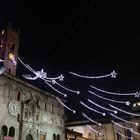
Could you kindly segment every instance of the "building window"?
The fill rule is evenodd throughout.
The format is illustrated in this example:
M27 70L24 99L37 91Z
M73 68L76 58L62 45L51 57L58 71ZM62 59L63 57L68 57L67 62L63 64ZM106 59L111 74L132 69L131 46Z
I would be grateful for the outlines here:
M26 107L25 112L25 119L29 118L28 117L28 109Z
M44 108L46 111L47 107L47 103L44 101L43 105L44 103Z
M132 135L130 130L127 130L127 137L131 137L129 138L127 139L130 140L131 140Z
M57 140L60 140L60 135L58 133L57 138Z
M53 140L56 140L56 134L53 134Z
M7 136L7 131L8 129L6 125L3 125L2 128L2 134L3 136Z
M36 115L36 121L40 120L39 119L39 111Z
M10 127L9 130L9 136L14 137L15 135L15 128L14 127Z
M17 100L20 101L20 98L21 94L18 90L17 95Z
M116 133L117 137L117 140L121 140L121 135L118 133Z
M33 138L31 134L29 134L26 136L26 140L33 140Z
M11 74L11 69L10 70L9 68L8 73Z
M38 108L39 106L39 99L36 99L36 102Z

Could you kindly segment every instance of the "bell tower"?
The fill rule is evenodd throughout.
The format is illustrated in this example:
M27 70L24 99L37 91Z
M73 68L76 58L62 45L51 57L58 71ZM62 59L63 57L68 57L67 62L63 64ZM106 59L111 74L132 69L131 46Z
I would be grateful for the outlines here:
M11 23L9 23L7 27L1 30L0 31L0 59L3 60L4 60L2 66L6 69L5 72L15 76L16 75L17 61L18 57L19 41L20 32L15 30L15 28L14 30Z

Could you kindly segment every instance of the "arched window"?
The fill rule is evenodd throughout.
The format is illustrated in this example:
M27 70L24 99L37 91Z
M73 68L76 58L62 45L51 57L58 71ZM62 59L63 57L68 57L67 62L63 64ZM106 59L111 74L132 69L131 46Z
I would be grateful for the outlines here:
M9 130L9 136L14 137L15 135L15 128L14 127L10 127Z
M60 140L60 135L58 133L57 138L57 140Z
M29 134L26 136L26 140L33 140L33 138L31 134Z
M17 100L20 101L20 98L21 94L18 90L17 95Z
M7 131L8 129L6 125L3 125L2 128L2 134L3 136L7 136Z
M56 140L56 134L53 134L53 140Z

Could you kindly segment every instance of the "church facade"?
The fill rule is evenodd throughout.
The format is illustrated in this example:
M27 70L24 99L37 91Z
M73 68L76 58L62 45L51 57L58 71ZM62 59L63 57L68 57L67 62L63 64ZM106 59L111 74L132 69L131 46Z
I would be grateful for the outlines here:
M5 73L0 75L0 140L65 140L64 113L64 108L58 101L55 96L51 95L51 94L44 91L17 78L16 77L16 63L18 58L19 38L20 33L12 29L11 23L9 26L0 32L0 60L4 60L1 66L5 68Z

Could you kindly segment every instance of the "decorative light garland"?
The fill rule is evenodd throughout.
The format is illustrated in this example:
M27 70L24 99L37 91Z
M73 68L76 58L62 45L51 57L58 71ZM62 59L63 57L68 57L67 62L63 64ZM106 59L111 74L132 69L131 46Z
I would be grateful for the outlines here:
M4 62L5 60L0 59L0 62Z
M88 101L96 106L98 106L98 107L108 111L113 112L116 114L117 114L117 111L116 110L112 110L99 105L100 104L97 104L89 99L88 100Z
M6 69L3 67L0 67L0 74L1 76L2 72L3 74Z
M137 123L129 121L119 117L114 114L110 113L110 115L117 119L118 119L127 123L128 123L132 124L136 126L139 126L139 123L135 122Z
M106 98L96 94L94 92L90 91L87 92L92 93L90 94L94 95L105 100L107 100L113 102L124 104L125 104L129 106L131 103L128 101L124 102L126 101L119 101Z
M57 97L55 98L66 108L74 113L76 113L76 111L72 109L67 106Z
M81 114L90 121L94 123L99 125L100 127L101 125L102 124L95 121L89 117L84 113Z
M117 131L118 134L127 139L129 139L133 140L133 137L128 137Z
M85 104L84 102L80 101L80 104L84 106L92 111L93 111L104 116L107 114L102 112L101 112L94 109Z
M109 77L111 76L111 78L116 78L117 73L114 71L109 74L104 75L100 76L86 76L77 74L73 72L68 72L71 74L78 77L90 79L99 79Z
M130 96L134 95L135 97L139 97L140 95L140 93L137 92L133 93L119 93L107 91L100 89L92 85L89 86L96 90L104 93L115 95L126 96Z
M101 133L94 129L89 125L86 126L88 127L93 131L98 134L101 135Z
M23 65L25 67L34 74L36 75L33 77L30 76L32 75L23 75L24 78L30 80L35 80L39 78L41 79L54 90L59 93L63 95L65 97L68 95L64 94L56 89L47 82L49 82L53 84L55 84L64 89L70 92L77 93L79 96L80 92L81 91L76 91L65 87L58 83L56 80L63 81L64 77L62 74L60 76L53 78L48 77L46 71L45 73L43 69L40 70L42 71L36 71L33 69L27 64L26 64L18 57L19 60Z
M109 106L121 112L134 116L140 116L140 114L137 114L125 111L114 106L110 104L109 105Z
M132 128L131 128L123 126L116 122L112 120L111 121L112 123L122 128L132 131L134 129Z

